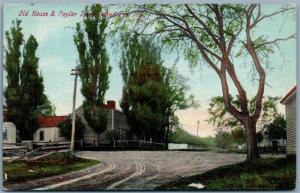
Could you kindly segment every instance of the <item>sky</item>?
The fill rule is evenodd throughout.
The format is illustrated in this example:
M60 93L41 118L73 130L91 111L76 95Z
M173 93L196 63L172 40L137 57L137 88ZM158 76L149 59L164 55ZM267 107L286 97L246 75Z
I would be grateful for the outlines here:
M73 39L75 24L81 21L80 12L85 9L86 4L7 4L4 8L4 14L3 21L4 25L3 32L9 30L14 19L21 19L24 37L26 40L32 33L36 38L39 45L37 52L39 59L39 68L44 78L45 91L49 99L56 107L56 115L65 115L70 113L72 109L72 100L74 77L70 75L71 69L75 67L78 59L78 54ZM191 94L195 96L195 100L200 104L198 108L191 108L184 110L177 111L176 114L179 118L180 123L185 130L195 135L197 134L197 121L200 121L199 132L199 136L213 136L215 133L214 126L207 124L208 115L207 111L209 99L222 94L220 81L214 71L205 64L200 65L191 69L188 61L181 55L177 64L179 74L187 78L187 82L190 88L187 94ZM267 72L267 85L265 91L265 96L276 96L283 97L296 83L296 40L293 39L280 43L280 49L271 55L271 62L272 69ZM279 37L286 37L292 34L296 33L296 16L293 14L285 16L278 16L261 23L257 29L255 34L264 35L272 39ZM106 45L110 60L109 64L112 66L112 71L109 77L110 86L106 94L106 100L115 100L119 109L119 103L121 99L123 83L119 66L120 54L112 49L119 45L114 45L111 36ZM257 82L251 80L251 76L249 67L245 66L243 59L237 59L235 63L238 75L249 96L253 96L257 88ZM170 66L174 63L177 56L173 53L170 54L162 53L165 66ZM268 13L277 9L282 5L270 4L264 4L262 9L263 13ZM79 80L78 85L76 108L82 104L83 98L80 92L81 85ZM48 16L35 17L31 15L34 11L43 12L49 12ZM71 17L64 17L63 14L72 12L78 15ZM284 106L278 105L280 112L284 113ZM230 88L233 94L236 93L231 83ZM55 11L56 16L50 16L51 11ZM7 42L3 36L4 48ZM6 86L5 75L4 71L4 87Z

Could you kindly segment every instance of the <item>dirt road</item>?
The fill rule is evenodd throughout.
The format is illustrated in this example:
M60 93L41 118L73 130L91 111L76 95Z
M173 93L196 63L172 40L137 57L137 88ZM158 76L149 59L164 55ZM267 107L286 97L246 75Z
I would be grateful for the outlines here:
M202 173L208 170L224 165L232 164L243 161L245 159L245 155L241 154L232 154L209 152L197 152L175 151L132 151L104 152L87 151L83 152L77 152L77 156L81 156L96 159L102 162L98 165L91 168L69 174L36 180L33 182L22 184L16 184L9 189L18 190L26 189L41 190L151 190L155 187L166 182L179 178L196 174Z

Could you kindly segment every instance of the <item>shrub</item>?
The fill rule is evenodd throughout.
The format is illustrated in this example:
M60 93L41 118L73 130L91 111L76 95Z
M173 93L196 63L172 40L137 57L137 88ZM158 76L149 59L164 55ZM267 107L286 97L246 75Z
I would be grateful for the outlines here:
M60 129L60 134L65 137L65 138L69 140L71 139L72 125L72 121L70 116L67 118L62 122L58 124L58 128ZM85 129L85 125L82 122L81 118L77 116L76 115L75 124L75 139L78 140L82 139L83 135L83 130Z

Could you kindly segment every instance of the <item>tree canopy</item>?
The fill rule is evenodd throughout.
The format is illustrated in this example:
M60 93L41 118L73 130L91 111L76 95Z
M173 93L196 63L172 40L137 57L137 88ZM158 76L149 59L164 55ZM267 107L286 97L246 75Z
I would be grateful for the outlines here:
M267 124L266 124L264 128L265 128L264 133L266 135L267 139L271 140L286 139L286 121L283 115L279 114L281 115L277 115L271 123Z
M191 64L197 64L201 61L210 66L220 80L225 107L229 113L237 119L246 128L248 145L247 160L258 159L259 155L257 147L256 130L256 125L261 113L266 81L266 68L269 64L268 59L269 54L273 52L274 45L284 40L295 38L295 34L285 37L279 37L274 39L270 39L262 34L255 34L256 27L263 24L264 21L278 15L295 12L295 7L289 4L283 6L271 13L263 12L261 4L158 4L139 4L135 5L130 5L124 10L129 12L129 17L115 19L116 30L126 30L124 31L136 30L140 36L149 36L160 41L166 46L172 49L175 47L180 48ZM253 112L249 111L249 100L247 91L245 87L241 82L236 70L239 62L234 59L240 54L245 54L247 58L247 63L253 70L253 74L256 78L257 82L257 90L255 94L255 107ZM237 91L240 101L240 109L237 109L230 99L229 81L232 81L234 87ZM135 13L139 13L138 17Z
M236 129L243 128L243 126L240 121L230 114L227 110L224 104L224 100L222 96L217 96L210 99L210 101L208 111L210 115L209 119L207 121L211 124L217 127L217 129ZM270 123L278 114L277 105L280 98L278 97L273 97L267 96L263 101L262 108L263 110L260 116L258 126L259 124L260 128L261 131L266 123ZM238 109L241 109L241 104L240 100L238 96L234 97L230 96L230 100L233 105ZM254 112L255 108L255 97L253 97L249 102L249 110L251 113Z
M163 62L160 55L161 50L156 44L149 39L145 38L139 38L136 34L132 35L125 33L122 38L123 46L122 58L120 63L120 67L124 83L123 91L123 95L121 103L121 107L127 116L129 123L135 134L140 138L154 139L161 142L168 141L170 126L174 121L176 119L174 114L177 109L186 109L190 104L190 98L187 98L185 92L188 88L183 77L176 71L176 66L173 66L171 70L163 66Z

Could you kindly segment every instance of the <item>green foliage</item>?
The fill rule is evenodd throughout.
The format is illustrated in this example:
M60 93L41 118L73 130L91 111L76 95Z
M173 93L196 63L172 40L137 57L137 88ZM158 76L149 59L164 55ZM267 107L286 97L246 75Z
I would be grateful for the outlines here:
M260 143L263 141L264 137L263 133L262 132L258 132L256 135L257 142Z
M222 96L219 96L211 98L209 105L208 112L209 110L210 117L208 120L209 123L214 125L215 126L219 129L224 129L226 128L230 129L239 128L243 128L243 125L233 116L229 113L225 107L224 103L224 99ZM278 114L277 110L277 106L279 99L279 97L273 97L267 96L263 101L262 107L262 111L261 115L259 119L259 125L267 123L273 120L274 117ZM239 110L241 110L241 103L239 98L237 95L234 99L231 95L230 98L230 102ZM255 110L256 100L254 96L248 103L248 109L251 115Z
M56 108L55 105L50 102L47 96L47 95L44 94L42 97L44 98L42 99L44 102L43 104L39 106L38 110L38 114L45 116L55 116L55 112Z
M127 116L129 124L131 128L138 138L155 140L161 142L166 140L171 124L174 119L174 112L178 109L183 109L188 107L188 100L185 96L185 92L187 89L185 82L179 74L173 69L167 69L163 67L160 54L161 50L149 39L139 39L136 33L132 35L125 33L122 37L123 49L122 54L122 58L120 62L120 67L124 83L123 91L123 95L121 103L121 107Z
M164 114L163 103L165 103L166 99L164 95L165 91L165 87L163 87L163 78L165 73L160 56L160 51L150 40L142 39L140 43L136 35L131 36L128 34L123 34L123 51L120 66L124 83L123 92L123 96L121 102L121 108L127 117L129 125L133 132L138 138L150 140L151 137L153 141L161 141L163 134L163 118Z
M232 149L234 144L234 140L232 135L231 134L231 133L223 131L219 131L215 136L215 142L216 146L222 149Z
M267 124L264 126L265 130L264 135L270 140L272 140L277 139L275 140L282 139L286 139L286 121L283 115L279 115L275 117L272 123L268 124Z
M120 134L119 130L110 130L106 132L107 139L109 139L110 143L113 143L114 140L119 140L120 138Z
M64 136L67 140L71 140L72 126L72 120L70 116L63 121L59 123L57 127L60 129L59 131L62 136ZM82 122L81 118L77 116L76 115L75 122L75 139L77 140L81 140L83 136L83 131L85 130L85 126Z
M94 106L90 103L86 101L83 102L84 113L84 117L85 119L94 130L96 132L99 134L103 133L107 128L107 112L102 106L96 107L98 106Z
M247 137L244 129L242 128L236 128L232 130L231 129L231 134L235 143L238 144L245 144Z
M79 56L79 67L80 77L82 84L81 92L85 99L84 104L84 111L85 117L90 126L99 134L103 132L106 128L107 122L107 116L103 106L106 92L109 87L109 75L112 69L109 65L109 58L105 47L106 35L105 31L108 22L107 19L99 14L105 9L99 4L95 4L89 7L86 7L85 11L91 14L87 17L84 16L83 23L76 23L76 32L74 36L74 40Z
M38 46L36 39L31 35L24 43L20 19L13 22L13 25L10 30L6 32L6 39L8 44L8 48L5 51L6 58L5 69L7 73L7 86L4 92L5 100L8 112L8 119L16 124L17 129L20 131L20 136L22 140L32 139L34 131L38 128L37 117L45 107L49 101L44 93L43 77L39 74L38 67L38 63L39 59L36 57L36 53ZM21 63L21 56L23 57L22 64ZM22 45L23 47L23 51L21 54Z
M214 145L214 138L210 137L198 137L193 135L182 129L178 127L173 131L169 133L169 142L172 143L185 143L187 144L199 146L203 148L212 148Z

